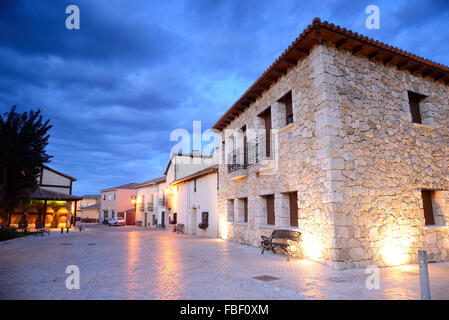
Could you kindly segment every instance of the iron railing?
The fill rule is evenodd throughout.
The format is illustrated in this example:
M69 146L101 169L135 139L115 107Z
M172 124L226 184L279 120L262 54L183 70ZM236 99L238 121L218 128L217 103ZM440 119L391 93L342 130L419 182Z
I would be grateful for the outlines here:
M274 136L271 137L269 142L268 151L267 148L267 142L266 135L264 134L258 136L254 139L246 143L246 148L239 148L235 149L228 154L228 174L239 170L244 169L251 165L256 164L264 160L274 160Z
M154 207L152 202L148 202L150 203L147 203L147 210L149 211L153 211L153 209Z

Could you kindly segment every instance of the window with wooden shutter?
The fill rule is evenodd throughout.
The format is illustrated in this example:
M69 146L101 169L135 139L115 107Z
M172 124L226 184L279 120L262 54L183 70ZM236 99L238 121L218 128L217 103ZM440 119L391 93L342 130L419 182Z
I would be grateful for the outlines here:
M432 199L434 195L434 192L430 190L423 190L421 191L422 195L423 205L425 221L425 225L435 225L435 222L433 210Z
M280 99L277 101L285 105L286 126L287 125L293 122L293 117L292 98L292 92L290 91Z
M290 226L298 227L298 209L297 196L297 192L290 192L289 195L289 199L290 219Z
M408 91L409 104L413 123L422 124L422 118L420 104L426 97L426 96L413 92Z
M274 195L268 195L266 196L265 197L266 201L267 217L267 224L270 225L274 225L275 223L275 214L274 199Z

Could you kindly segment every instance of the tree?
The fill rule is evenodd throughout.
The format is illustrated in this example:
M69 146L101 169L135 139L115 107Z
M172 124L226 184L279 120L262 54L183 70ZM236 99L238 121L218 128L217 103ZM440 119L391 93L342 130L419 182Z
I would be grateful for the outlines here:
M35 191L38 187L37 179L39 175L42 165L48 162L51 157L46 152L46 147L48 144L49 138L48 131L52 127L47 119L44 123L40 110L25 112L21 114L16 112L16 106L13 106L10 112L0 115L0 216L4 218L8 217L8 225L10 221L10 215L13 211L17 207L28 202L31 193Z

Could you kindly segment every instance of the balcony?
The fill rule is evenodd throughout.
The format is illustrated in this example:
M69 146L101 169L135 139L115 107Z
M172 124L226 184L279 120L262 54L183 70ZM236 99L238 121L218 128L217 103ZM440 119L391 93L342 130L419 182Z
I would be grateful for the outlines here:
M162 207L167 207L168 204L167 199L163 198L160 198L158 201L159 206Z
M153 211L154 210L154 206L152 202L148 202L150 203L147 203L147 210L149 211Z
M269 150L267 150L267 140L265 135L260 135L252 140L247 142L246 148L239 148L235 149L228 154L228 174L241 170L245 170L250 166L263 162L266 160L274 160L274 139L272 136L268 146Z
M144 203L141 203L139 207L139 209L142 213L144 210Z

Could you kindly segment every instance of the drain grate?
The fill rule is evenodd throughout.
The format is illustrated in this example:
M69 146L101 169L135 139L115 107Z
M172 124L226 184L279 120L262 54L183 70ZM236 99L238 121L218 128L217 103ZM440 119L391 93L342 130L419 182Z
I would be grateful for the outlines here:
M281 279L279 278L268 275L261 275L263 276L252 277L255 279L266 282L277 280Z
M73 245L73 243L62 243L59 245Z
M328 281L341 283L344 282L350 282L350 280L345 278L339 277L332 277L327 279L330 280Z

